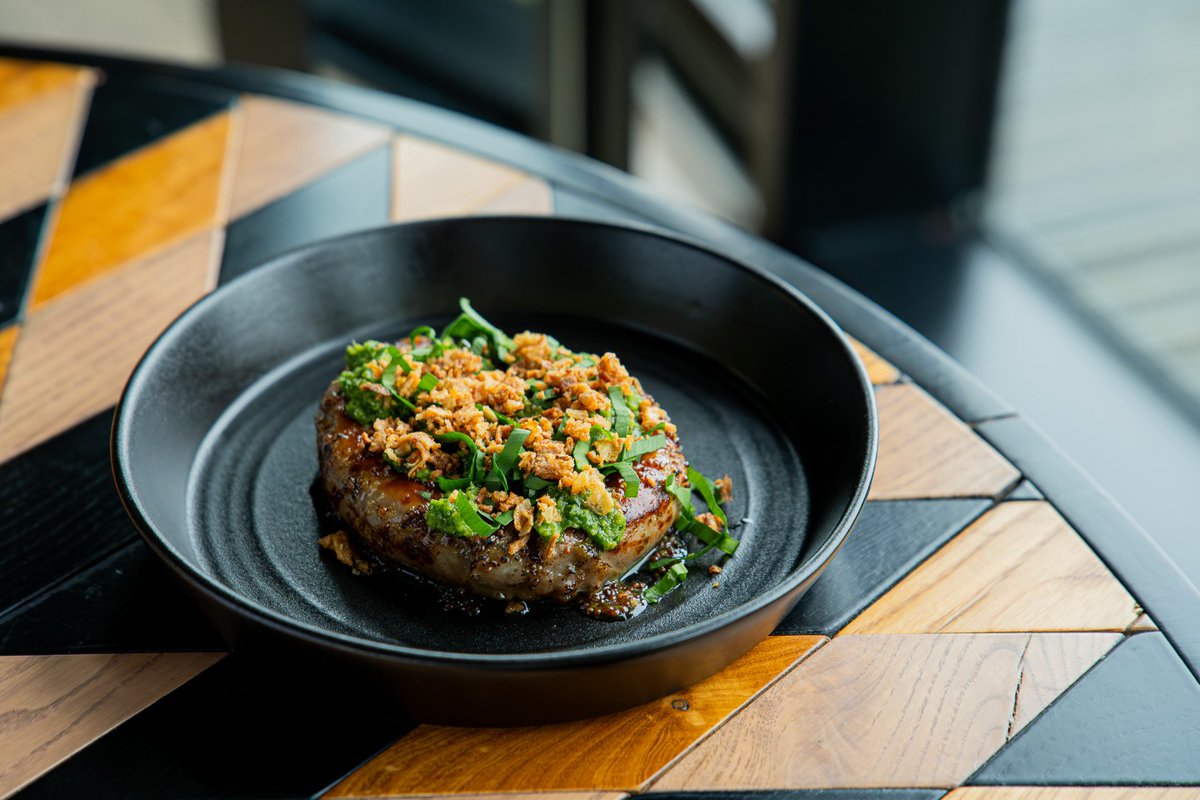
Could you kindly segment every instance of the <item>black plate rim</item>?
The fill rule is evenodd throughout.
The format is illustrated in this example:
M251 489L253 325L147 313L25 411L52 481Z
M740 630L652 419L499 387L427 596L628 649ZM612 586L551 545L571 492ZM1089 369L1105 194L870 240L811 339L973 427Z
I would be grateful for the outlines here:
M366 654L422 663L494 668L522 669L596 665L667 650L707 636L769 607L821 572L841 547L863 509L876 465L878 449L878 420L873 384L844 332L823 309L796 288L766 270L726 254L698 240L649 224L607 221L558 215L548 217L498 215L483 217L442 217L373 227L299 246L276 256L195 301L163 330L141 357L126 383L114 413L110 437L110 463L119 498L140 536L177 576L221 605L281 633L359 655ZM641 235L665 240L722 260L802 305L824 325L850 364L866 402L866 455L850 504L815 553L781 583L737 607L685 627L625 643L562 650L515 653L463 653L406 646L346 635L292 619L239 595L192 566L157 530L142 510L133 487L132 467L120 443L128 435L126 410L158 353L179 330L183 322L226 296L273 273L288 269L302 254L399 229L465 224L483 220L491 224L573 225Z

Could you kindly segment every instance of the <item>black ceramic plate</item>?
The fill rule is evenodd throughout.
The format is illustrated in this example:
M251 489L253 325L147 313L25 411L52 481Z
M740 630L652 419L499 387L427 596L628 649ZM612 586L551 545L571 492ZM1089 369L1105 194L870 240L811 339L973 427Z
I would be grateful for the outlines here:
M234 646L286 659L290 668L325 669L416 719L462 724L526 724L602 713L662 696L708 676L754 646L787 613L839 548L864 502L875 459L876 425L871 386L846 341L827 317L796 291L764 273L688 243L646 230L558 219L477 218L422 222L352 235L295 251L222 288L187 311L152 346L130 379L116 416L113 438L114 470L125 505L148 543L179 575ZM684 451L701 472L732 475L736 492L730 518L746 520L736 532L743 544L715 586L700 575L629 622L597 622L572 609L538 609L522 618L487 609L477 617L447 610L400 579L354 576L318 551L320 519L310 488L317 473L314 418L319 396L340 367L343 347L353 338L398 338L418 324L442 325L453 316L461 294L503 329L548 331L574 350L615 351L677 422Z

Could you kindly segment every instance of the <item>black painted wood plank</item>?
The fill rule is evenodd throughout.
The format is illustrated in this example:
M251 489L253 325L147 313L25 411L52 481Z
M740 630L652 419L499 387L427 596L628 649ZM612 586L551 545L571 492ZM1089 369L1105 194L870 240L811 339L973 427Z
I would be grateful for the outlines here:
M655 800L934 800L946 794L944 789L807 789L805 790L752 790L730 791L664 792L648 795Z
M341 685L337 675L325 675L319 685L311 678L297 678L282 668L268 673L230 656L49 772L16 796L22 798L87 797L96 800L138 797L205 798L308 798L329 786L411 729L412 725L389 715L369 712L372 700L357 695L353 685ZM319 689L334 692L337 702L318 700Z
M0 224L0 328L19 317L36 260L47 211L47 203L18 214Z
M224 284L266 261L291 249L326 238L383 225L389 221L391 196L391 147L383 146L353 160L300 189L230 224L227 230L220 279Z
M114 550L137 536L116 495L109 463L109 435L112 413L107 411L0 465L0 509L4 509L0 536L0 614L8 613L12 607L109 555Z
M94 91L74 168L74 176L78 177L130 152L232 106L236 102L237 94L230 90L200 83L148 73L122 72L106 72L103 81Z
M795 608L775 630L775 634L834 634L990 506L990 501L977 499L953 499L949 500L877 501L867 503L859 520L840 551Z
M1087 785L1200 784L1200 687L1163 635L1145 632L1124 641L978 771L967 783L994 785Z
M86 570L0 616L0 655L224 650L222 641L143 541L135 540Z
M1031 424L1020 418L1013 417L979 424L975 430L997 448L1025 475L1039 486L1063 516L1085 540L1155 621L1196 677L1200 676L1200 592L1126 512L1105 492L1083 476L1078 466Z

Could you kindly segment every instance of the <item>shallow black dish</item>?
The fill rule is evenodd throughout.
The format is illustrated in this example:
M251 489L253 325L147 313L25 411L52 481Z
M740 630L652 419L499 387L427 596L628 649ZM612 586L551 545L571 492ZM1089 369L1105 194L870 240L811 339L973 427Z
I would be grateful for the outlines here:
M356 696L388 701L413 718L452 724L516 725L587 716L644 702L695 682L721 669L767 635L812 583L847 535L865 499L876 456L876 422L871 386L846 341L822 312L776 278L681 240L645 230L540 217L432 220L356 234L295 251L211 294L179 318L148 351L127 385L113 428L113 467L124 504L147 542L188 586L232 645L284 658L289 667L325 671ZM731 473L736 490L731 517L748 519L737 532L744 543L715 586L698 576L632 621L608 623L588 619L572 609L541 609L524 618L448 613L390 581L357 578L321 556L315 543L320 520L308 491L316 471L314 416L320 394L339 368L341 351L351 338L396 338L419 324L445 324L462 294L502 328L545 330L576 350L615 350L677 422L685 453L707 474Z

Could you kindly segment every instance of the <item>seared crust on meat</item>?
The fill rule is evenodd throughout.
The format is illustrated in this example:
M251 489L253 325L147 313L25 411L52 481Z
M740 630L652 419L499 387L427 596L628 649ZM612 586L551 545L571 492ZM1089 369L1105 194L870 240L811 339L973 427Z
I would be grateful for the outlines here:
M434 483L421 483L397 472L368 447L374 432L345 414L345 399L336 381L324 395L317 415L318 453L322 483L335 508L345 522L357 532L363 543L381 559L398 564L446 585L461 587L480 595L508 601L546 599L563 603L592 593L608 582L618 579L654 547L678 517L679 503L662 488L668 476L683 474L686 464L672 425L667 432L667 445L633 464L642 484L637 496L616 501L628 524L620 542L613 550L600 550L586 534L569 528L554 542L529 533L527 512L538 513L536 505L490 536L454 536L431 530L424 519L430 500L442 496ZM652 402L646 404L647 416L658 412Z

